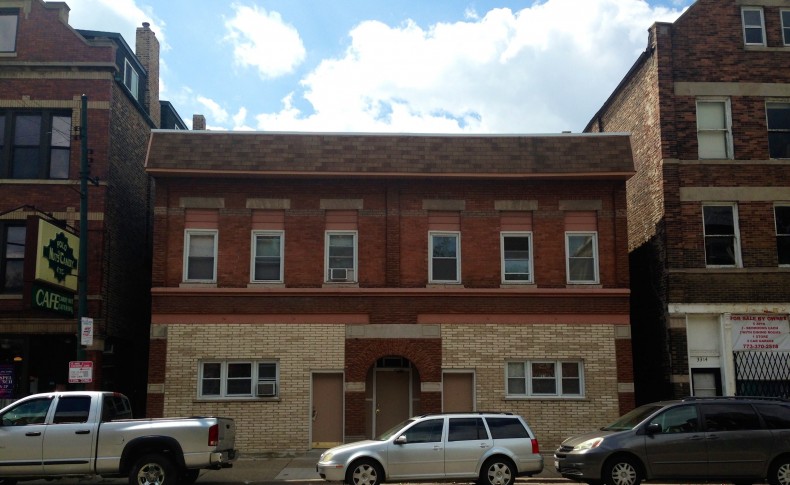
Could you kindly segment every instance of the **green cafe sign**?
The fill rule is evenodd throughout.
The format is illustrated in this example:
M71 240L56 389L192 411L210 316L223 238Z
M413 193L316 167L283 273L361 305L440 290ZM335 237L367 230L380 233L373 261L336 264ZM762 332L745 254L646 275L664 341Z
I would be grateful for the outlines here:
M77 287L79 237L42 219L39 219L35 273L35 280L45 283L76 293Z

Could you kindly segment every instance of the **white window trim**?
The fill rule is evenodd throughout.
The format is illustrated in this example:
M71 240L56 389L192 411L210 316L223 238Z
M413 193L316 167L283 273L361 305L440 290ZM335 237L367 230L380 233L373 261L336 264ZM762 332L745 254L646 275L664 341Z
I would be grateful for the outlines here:
M280 368L279 361L275 359L243 360L217 360L211 359L198 362L197 390L197 398L207 400L228 400L251 399L261 400L270 399L279 399L280 393ZM251 368L251 388L249 394L227 394L228 372L228 364L250 364ZM259 368L259 364L275 364L275 395L266 397L258 396L256 391L257 385L261 380L258 374ZM203 395L202 390L204 364L220 364L221 368L220 377L220 395Z
M183 275L182 273L183 282L188 283L216 283L217 279L218 240L218 230L206 229L185 229L183 257ZM190 238L194 235L212 235L214 239L213 256L213 262L212 279L188 279L189 247Z
M428 253L429 265L428 263L429 281L432 284L456 284L461 283L461 235L460 231L429 231L429 235L428 240L429 244ZM455 237L456 243L456 274L457 276L455 280L438 280L433 278L433 238L436 236L451 236Z
M766 34L764 14L762 7L747 7L745 6L741 8L742 32L743 38L745 46L766 46ZM745 19L744 13L748 11L755 11L759 12L760 16L760 24L762 40L760 43L751 43L747 42L746 28ZM756 28L756 26L751 26L748 28Z
M774 216L775 234L777 238L781 236L789 236L782 233L781 235L778 231L778 228L776 214L776 207L786 207L790 208L790 202L784 203L785 202L774 203ZM778 267L790 267L790 264L779 264ZM777 247L777 259L778 257L778 249Z
M698 148L698 156L702 159L714 159L709 157L702 157L699 148L699 133L704 132L713 132L718 130L702 130L699 126L699 103L724 103L725 111L725 128L720 131L725 131L726 143L725 147L726 151L726 159L734 159L734 152L732 132L731 103L730 98L719 97L721 98L712 97L710 98L698 98L695 103L696 111L695 115L697 124Z
M565 231L565 250L566 272L566 284L598 284L600 279L599 272L598 231ZM570 263L569 236L586 236L591 234L593 242L594 278L593 280L571 280Z
M500 233L500 250L501 284L512 284L516 285L521 284L534 284L533 247L533 240L532 231L504 231ZM510 280L506 279L505 248L505 237L527 237L529 241L528 247L529 257L529 280Z
M560 398L579 399L585 397L585 384L584 361L575 359L560 359L556 360L546 359L536 359L532 360L513 360L505 361L505 392L506 398ZM555 367L555 388L557 392L553 394L538 393L534 393L532 389L532 365L537 363L552 363ZM562 388L562 364L567 364L572 363L576 364L579 371L579 394L564 394L561 392ZM508 373L509 365L514 363L522 364L524 368L525 390L525 394L511 394L509 391L509 377Z
M135 70L131 64L128 59L125 59L124 70L124 74L123 83L132 95L136 101L139 99L139 73ZM126 83L126 78L129 71L131 74L130 80L131 86Z
M284 231L268 230L253 230L251 236L251 251L250 274L250 281L253 283L282 283L284 280ZM279 250L280 258L280 272L277 280L255 280L255 262L257 254L256 253L256 240L257 236L279 236L280 240L280 246Z
M703 251L705 260L706 268L743 268L742 263L740 239L738 207L737 203L708 202L702 203L702 210L700 211L702 219L703 235ZM728 206L733 208L733 223L734 239L735 265L711 265L707 263L707 257L705 239L707 236L705 233L704 206Z
M325 232L325 251L324 266L325 270L324 279L325 283L354 283L358 282L358 231L348 230L329 230ZM329 243L331 235L353 235L353 260L352 277L345 281L340 282L331 280L330 276L329 257Z
M790 9L780 9L780 22L782 30L783 42L783 46L790 46L790 38L784 34L790 29L790 22L785 26L784 19L786 13L790 18Z

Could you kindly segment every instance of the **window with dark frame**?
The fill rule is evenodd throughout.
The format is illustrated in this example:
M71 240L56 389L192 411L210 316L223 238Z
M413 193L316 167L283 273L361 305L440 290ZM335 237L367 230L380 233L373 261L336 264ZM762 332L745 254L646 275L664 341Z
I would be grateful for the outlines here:
M754 7L742 7L742 15L744 42L747 45L765 45L765 31L763 13L762 8Z
M785 103L771 102L766 104L766 112L770 158L779 159L785 159L790 158L790 103Z
M71 151L71 113L61 111L52 111L10 110L0 112L0 178L29 179L68 179Z
M776 242L777 248L778 264L782 266L790 266L790 205L778 205L774 207L775 217Z
M724 266L738 267L740 263L740 252L736 222L736 211L734 205L703 205L705 256L706 265L715 267Z
M19 13L18 9L0 9L0 53L12 53L16 52L16 47Z
M790 10L784 10L784 9L780 11L782 29L783 37L783 44L786 46L790 46Z
M26 229L25 225L16 224L0 223L0 237L2 237L2 252L0 262L0 270L2 277L0 292L14 294L21 293L23 289L23 278L25 247Z

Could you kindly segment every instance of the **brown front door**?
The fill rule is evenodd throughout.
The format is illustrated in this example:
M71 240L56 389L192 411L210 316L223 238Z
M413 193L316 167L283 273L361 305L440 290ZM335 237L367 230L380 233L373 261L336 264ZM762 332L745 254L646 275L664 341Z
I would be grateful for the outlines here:
M408 369L387 370L379 368L376 372L375 391L375 425L374 436L378 436L409 417L411 413L411 403L410 389L411 375Z
M447 372L443 374L442 393L442 408L443 412L471 412L475 410L474 405L474 374L471 372Z
M312 437L311 448L329 448L341 444L343 440L343 373L314 373L312 377L312 422L311 429Z

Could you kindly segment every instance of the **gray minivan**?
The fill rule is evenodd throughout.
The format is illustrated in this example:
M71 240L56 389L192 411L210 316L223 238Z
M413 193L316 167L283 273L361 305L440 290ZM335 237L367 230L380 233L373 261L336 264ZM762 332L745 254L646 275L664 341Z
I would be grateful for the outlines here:
M732 397L690 398L684 400L661 402L640 406L604 428L566 439L554 453L554 466L563 477L592 484L603 482L609 485L637 485L643 480L657 480L702 482L713 481L748 484L766 480L773 485L790 485L790 404L787 400Z

